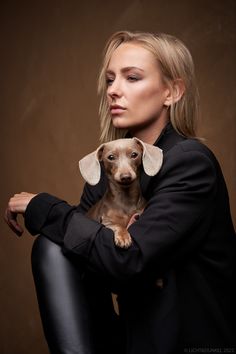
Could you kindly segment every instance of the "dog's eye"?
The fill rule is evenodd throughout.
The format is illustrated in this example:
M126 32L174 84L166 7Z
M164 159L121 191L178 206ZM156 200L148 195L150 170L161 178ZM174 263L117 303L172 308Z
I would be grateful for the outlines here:
M107 156L108 160L112 161L115 160L115 156L112 154L111 154Z
M136 152L132 152L131 154L131 158L134 159L138 156L138 153Z

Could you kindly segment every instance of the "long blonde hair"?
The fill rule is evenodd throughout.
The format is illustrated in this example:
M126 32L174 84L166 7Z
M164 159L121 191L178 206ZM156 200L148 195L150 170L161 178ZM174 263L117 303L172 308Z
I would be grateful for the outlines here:
M171 104L170 109L170 120L175 130L180 134L187 137L196 137L196 128L199 112L199 98L198 91L195 80L194 66L191 54L184 44L178 39L173 36L166 34L156 34L141 32L120 31L113 34L108 41L105 47L104 57L98 81L98 92L101 97L99 112L100 120L101 135L100 140L104 142L124 137L128 130L114 128L111 118L108 105L106 91L107 91L106 72L111 57L116 48L123 43L131 42L140 45L151 52L156 58L162 73L165 82L172 90L174 81L181 79L185 88L185 92L179 101Z

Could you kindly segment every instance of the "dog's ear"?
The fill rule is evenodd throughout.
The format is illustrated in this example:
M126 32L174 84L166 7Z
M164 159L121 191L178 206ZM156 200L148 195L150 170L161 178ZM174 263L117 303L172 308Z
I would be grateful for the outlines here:
M103 144L99 146L97 150L87 155L79 161L79 168L82 176L88 184L92 185L96 185L99 181L101 176L101 169L99 161L101 157L102 149L103 151L104 144Z
M142 158L143 166L144 170L147 175L152 176L156 175L159 171L162 165L163 159L163 154L161 149L157 147L150 144L145 143L139 139L138 138L134 138L136 142L142 146L143 153L142 154Z

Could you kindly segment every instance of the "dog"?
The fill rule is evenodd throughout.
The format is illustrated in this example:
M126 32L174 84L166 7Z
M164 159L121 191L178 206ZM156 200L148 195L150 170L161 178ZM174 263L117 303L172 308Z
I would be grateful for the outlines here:
M102 161L108 181L107 189L103 197L88 211L87 216L103 224L114 232L114 241L116 246L122 248L127 248L131 245L132 241L131 237L127 229L130 223L131 218L142 213L146 205L146 201L142 195L139 180L141 165L147 175L152 176L156 175L162 166L163 158L162 150L152 145L145 143L137 138L126 138L119 139L100 145L97 150L87 155L79 161L79 165L80 171L85 181L91 185L95 185L99 182L101 174L101 163Z

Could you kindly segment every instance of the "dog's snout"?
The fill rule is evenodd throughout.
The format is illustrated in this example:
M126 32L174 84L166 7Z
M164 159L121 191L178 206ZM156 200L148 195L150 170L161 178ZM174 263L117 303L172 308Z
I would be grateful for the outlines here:
M127 184L131 182L132 182L132 175L129 173L123 173L125 174L121 174L120 177L120 181L125 184Z

